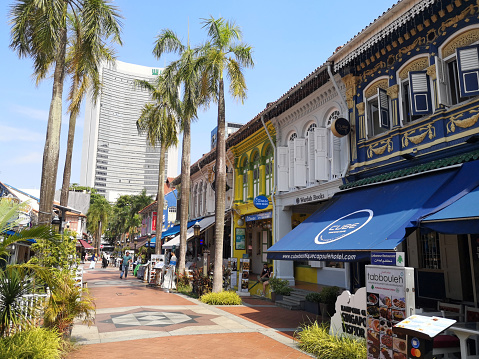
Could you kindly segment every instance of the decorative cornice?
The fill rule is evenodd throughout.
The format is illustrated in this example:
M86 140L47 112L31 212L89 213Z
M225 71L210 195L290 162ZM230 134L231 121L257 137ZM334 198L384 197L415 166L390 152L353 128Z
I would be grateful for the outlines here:
M387 95L392 99L396 99L398 98L399 88L399 84L398 86L397 84L392 86L387 89Z
M436 65L434 64L430 66L427 69L427 75L433 80L437 79L436 78Z
M456 48L460 47L467 46L479 40L479 29L472 29L456 36L446 43L442 50L442 57L445 58L456 52Z
M375 82L366 89L364 95L366 99L377 94L377 89L380 88L387 90L388 86L388 79L381 79Z

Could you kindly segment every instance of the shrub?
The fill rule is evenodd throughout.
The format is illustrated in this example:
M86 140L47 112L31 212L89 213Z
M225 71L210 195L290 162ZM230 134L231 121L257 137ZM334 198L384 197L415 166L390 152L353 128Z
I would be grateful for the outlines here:
M32 327L28 329L17 333L9 337L0 338L0 358L14 358L49 359L54 359L61 358L62 352L62 341L59 333L55 331L37 327Z
M329 334L329 327L324 324L319 324L316 321L310 324L302 326L302 330L295 333L295 338L298 342L300 349L305 351L314 355L319 359L362 359L367 357L367 349L365 340L358 340L345 336L337 336Z
M292 291L292 288L287 284L289 284L287 280L281 279L274 277L273 277L269 279L269 283L271 290L275 293L279 295L290 295Z
M200 297L200 301L207 304L212 305L241 305L242 301L238 294L234 292L230 291L221 291L223 292L215 293L213 292L205 294Z
M336 286L332 286L334 287L327 287L323 288L320 294L320 302L329 305L335 305L338 296L339 296L340 292L340 288Z
M316 292L310 292L312 293L308 293L305 298L307 301L312 302L320 303L321 301L321 297L322 297L320 293Z

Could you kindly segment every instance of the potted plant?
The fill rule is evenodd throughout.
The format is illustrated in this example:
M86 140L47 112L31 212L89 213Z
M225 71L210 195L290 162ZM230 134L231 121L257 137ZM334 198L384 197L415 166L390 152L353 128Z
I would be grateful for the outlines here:
M271 290L271 297L273 302L277 301L282 300L283 296L286 295L290 295L293 288L289 287L289 283L287 280L281 279L274 277L273 277L269 279L269 283Z
M328 320L334 315L335 311L335 306L336 300L340 293L340 288L336 286L331 287L327 287L323 288L320 294L320 309L323 320Z
M320 314L320 310L321 294L318 292L311 292L306 295L305 300L305 308L304 306L305 311L307 311L317 315Z

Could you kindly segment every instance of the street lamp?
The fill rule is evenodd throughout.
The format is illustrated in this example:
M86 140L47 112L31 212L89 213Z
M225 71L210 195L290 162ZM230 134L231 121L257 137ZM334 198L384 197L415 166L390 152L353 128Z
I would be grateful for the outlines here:
M200 228L199 222L196 222L193 227L194 231L195 243L195 260L196 262L197 254L198 239L200 235L201 226Z

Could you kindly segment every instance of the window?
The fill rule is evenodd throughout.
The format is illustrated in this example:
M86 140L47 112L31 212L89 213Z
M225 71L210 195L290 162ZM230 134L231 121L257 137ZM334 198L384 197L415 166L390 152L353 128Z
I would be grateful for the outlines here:
M273 152L271 147L268 147L268 149L266 153L265 166L265 195L267 196L271 195L271 193L273 186Z
M198 211L197 215L200 216L203 214L203 186L201 182L198 187L197 202L198 200Z
M243 202L247 202L248 194L248 163L246 160L243 165Z
M259 195L260 185L260 157L258 153L256 151L256 153L253 160L253 197L257 197Z
M309 184L313 184L316 182L315 175L315 130L317 127L316 123L312 123L307 127L306 138L306 149L307 153L306 158L306 165L307 163L306 174L307 180Z
M431 232L427 233L421 233L420 236L421 263L420 264L421 268L428 269L441 269L440 249L439 244L439 236L437 232Z
M401 92L403 101L402 102L403 124L406 124L416 120L423 116L417 115L412 115L411 109L411 105L409 93L409 80L407 79L401 83Z
M328 174L332 180L341 177L341 160L340 156L341 144L341 139L337 137L333 134L331 130L331 126L334 122L334 121L340 117L340 113L339 110L334 110L328 118L327 125L328 130L327 134L328 138L327 142L327 156L330 161L326 164L328 167Z
M366 111L367 121L367 129L368 137L373 137L380 134L387 132L389 129L389 112L390 102L386 92L384 89L378 88L377 93L366 100L366 105L367 113Z

